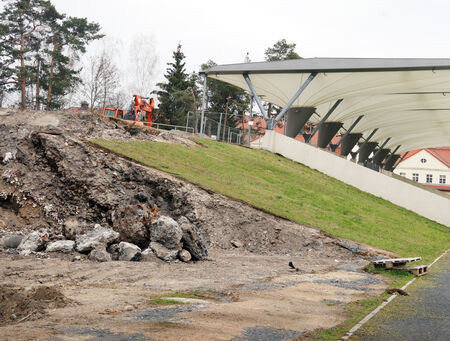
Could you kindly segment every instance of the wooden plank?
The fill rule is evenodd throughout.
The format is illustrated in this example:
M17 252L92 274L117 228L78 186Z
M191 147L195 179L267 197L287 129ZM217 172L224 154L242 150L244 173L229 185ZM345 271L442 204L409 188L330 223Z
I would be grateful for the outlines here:
M385 259L374 261L372 263L375 267L379 266L389 268L405 265L406 263L411 262L417 261L422 259L422 257L412 257L408 258L401 258Z

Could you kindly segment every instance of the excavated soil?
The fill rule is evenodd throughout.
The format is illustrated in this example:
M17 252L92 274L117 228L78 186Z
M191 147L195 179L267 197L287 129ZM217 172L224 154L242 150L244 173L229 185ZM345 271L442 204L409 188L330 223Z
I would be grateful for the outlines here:
M0 326L22 322L26 320L31 320L43 317L46 313L46 309L52 309L65 307L69 302L60 291L52 287L42 286L28 290L26 290L22 287L15 287L11 285L0 285Z
M68 112L23 112L0 108L0 160L10 155L0 166L0 237L13 233L22 234L43 228L50 230L50 240L66 239L90 230L96 224L111 228L113 212L126 206L139 204L158 207L161 213L177 220L184 217L197 228L209 250L210 261L183 263L166 263L156 258L146 262L121 262L95 263L78 254L50 254L39 252L28 258L15 254L14 250L0 250L0 283L4 289L17 283L26 288L42 285L54 286L69 299L79 302L76 306L53 310L42 320L20 322L27 331L19 336L14 325L0 327L0 334L11 340L60 337L74 339L103 336L107 339L153 340L246 340L247 335L280 335L296 337L307 330L330 327L343 321L343 305L358 298L381 293L386 286L377 276L360 271L368 258L379 255L393 256L387 252L351 242L330 237L318 230L271 215L246 204L215 193L157 170L143 166L90 144L89 139L142 140L182 144L191 148L199 147L195 141L179 135L106 119L91 113L76 114ZM214 293L215 299L202 306L190 306L163 314L149 303L152 295L174 292L191 292L196 291ZM2 324L16 323L28 310L14 320L2 317ZM293 261L298 270L289 269L288 262ZM15 291L29 298L24 290Z

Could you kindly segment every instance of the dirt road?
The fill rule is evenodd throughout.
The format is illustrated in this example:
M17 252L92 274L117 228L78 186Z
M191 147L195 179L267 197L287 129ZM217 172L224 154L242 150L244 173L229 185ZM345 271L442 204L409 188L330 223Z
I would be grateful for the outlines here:
M370 295L379 295L386 286L380 277L357 270L365 263L358 263L358 259L348 261L307 257L273 256L254 255L244 252L212 252L212 261L200 262L190 264L176 263L169 264L156 259L146 262L119 262L99 263L83 260L71 261L71 255L48 258L24 257L2 253L0 257L0 270L2 283L25 288L52 286L73 302L62 308L47 310L47 316L18 323L12 322L0 327L0 339L7 340L61 339L66 340L100 339L117 340L278 340L293 338L316 328L329 328L344 321L343 308L346 303ZM200 304L152 305L152 297L172 294L179 296L195 296ZM287 267L290 259L302 270L297 272Z

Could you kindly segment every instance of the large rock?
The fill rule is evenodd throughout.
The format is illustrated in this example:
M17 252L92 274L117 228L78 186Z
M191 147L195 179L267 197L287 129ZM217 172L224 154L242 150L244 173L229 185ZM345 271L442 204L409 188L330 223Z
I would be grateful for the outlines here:
M117 243L113 244L112 244L107 248L108 254L109 252L113 260L119 260L119 253L120 251L119 244Z
M151 242L149 246L158 258L159 258L165 261L171 261L176 259L179 251L178 249L169 249L167 248L163 245L157 242Z
M152 217L150 208L143 204L138 204L134 205L130 205L119 208L112 212L111 217L114 230L120 233L120 239L134 244L141 245L148 243L149 235L149 229Z
M180 227L182 231L182 236L183 248L189 251L189 252L195 260L202 260L208 258L208 251L206 246L202 239L198 229L186 219L180 219Z
M110 244L117 240L119 236L119 233L111 229L105 228L98 225L93 229L89 232L85 234L76 236L76 250L79 252L89 252L94 249L102 248L106 248Z
M176 221L169 217L165 216L160 216L158 219L153 221L151 225L150 232L150 238L152 242L156 242L161 244L169 249L175 249L180 250L181 248L180 242L183 234L181 229L179 225Z
M156 256L152 249L149 247L142 251L141 256L141 260L144 261L150 261L156 259Z
M34 251L32 252L40 251L46 248L45 247L45 246L49 239L49 233L46 231L34 231L25 237L21 242L17 249L20 251Z
M46 248L47 253L48 252L58 252L69 253L73 251L74 249L75 242L71 240L58 240L60 241L55 241L48 244Z
M89 254L89 258L90 260L94 260L100 262L105 262L110 261L112 260L110 254L103 248L95 248L97 249L93 249Z
M20 244L23 238L23 236L17 235L9 235L11 236L6 236L3 240L3 247L9 249L9 248L16 249Z
M118 260L127 261L139 261L141 258L141 250L138 246L131 243L125 242L120 242L119 245L119 255Z

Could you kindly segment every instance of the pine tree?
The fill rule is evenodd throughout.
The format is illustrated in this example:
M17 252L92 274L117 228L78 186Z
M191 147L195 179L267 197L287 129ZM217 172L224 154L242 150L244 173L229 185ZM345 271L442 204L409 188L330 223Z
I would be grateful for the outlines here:
M31 52L39 48L37 36L43 30L45 13L51 5L48 1L40 0L15 0L7 3L0 15L1 28L0 30L2 34L0 40L1 56L8 54L12 60L7 57L2 57L2 65L6 61L8 67L2 66L2 78L6 75L8 84L13 84L21 91L21 98L20 105L21 109L26 109L26 88L28 72L26 65L30 58Z
M164 76L167 81L166 83L160 83L156 85L162 90L158 91L157 92L159 103L160 101L158 112L158 120L163 121L169 124L180 125L184 125L186 120L187 112L195 109L195 101L192 95L195 84L186 72L184 60L185 56L181 50L181 44L178 44L177 48L173 53L173 62L168 63L168 67Z
M240 123L236 116L243 117L248 109L249 107L249 98L245 91L237 87L215 79L208 79L207 82L208 111L216 113L224 113L223 120L223 125L220 139L225 137L227 127L235 128ZM210 60L200 67L205 70L217 65L214 61Z
M295 50L297 44L293 43L291 44L287 43L286 39L281 39L275 43L272 47L267 48L265 52L265 57L266 61L275 61L295 59L299 59L301 58Z
M66 18L65 14L60 14L49 0L8 0L0 14L0 83L2 91L20 90L20 107L24 110L27 106L27 97L36 102L35 106L38 110L41 102L45 100L48 109L60 107L62 104L61 99L79 82L77 75L79 71L73 68L73 58L69 57L69 53L77 59L77 53L85 53L85 47L91 40L99 38L103 35L97 34L100 29L98 24L90 23L84 18ZM46 96L41 95L41 87L46 92Z

